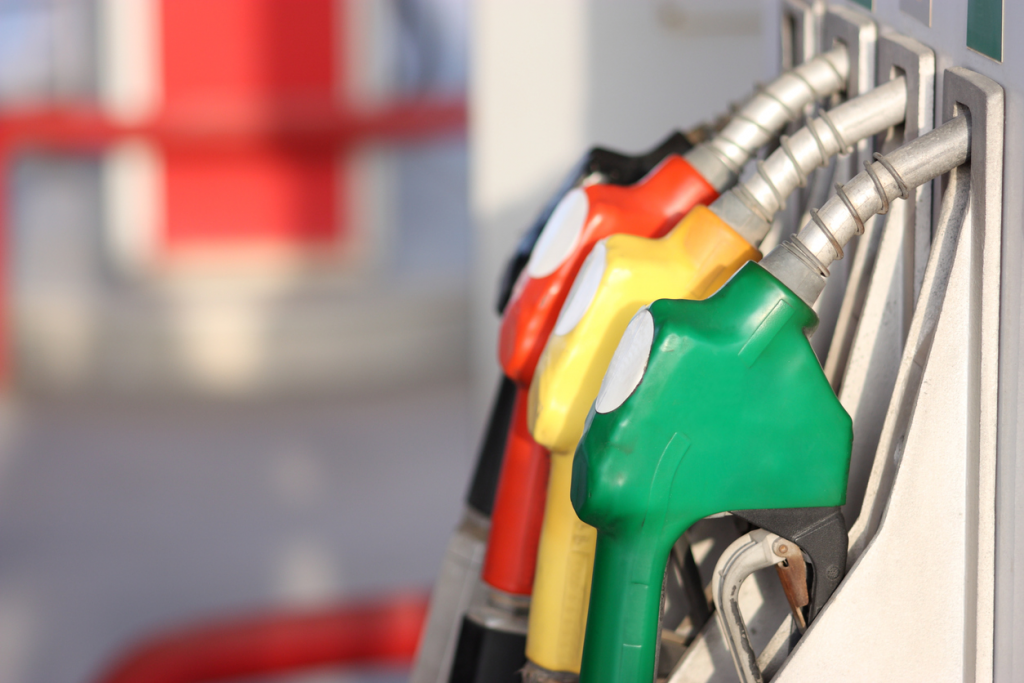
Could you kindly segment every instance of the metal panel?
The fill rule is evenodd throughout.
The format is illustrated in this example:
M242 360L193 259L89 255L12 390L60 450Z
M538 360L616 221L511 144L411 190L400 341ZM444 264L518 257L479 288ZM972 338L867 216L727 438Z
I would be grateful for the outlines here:
M877 220L868 224L852 264L850 276L825 366L825 372L854 422L854 442L847 502L843 511L849 524L856 520L896 377L915 302L921 286L931 244L931 182L917 188L910 199L894 201L885 220ZM886 82L897 68L908 80L907 116L902 130L892 129L882 146L885 154L932 129L935 73L934 54L926 46L904 36L892 35L879 38L878 81Z
M890 680L992 680L992 644L995 526L996 406L998 380L1003 110L1003 90L993 81L961 68L946 71L944 112L947 118L963 106L970 111L972 126L972 160L951 174L924 284L897 382L897 395L885 420L889 438L884 433L876 470L891 470L892 492L874 539L870 541L830 604L805 635L776 678L781 682L815 680L826 666L832 681L861 681L872 677ZM907 424L904 438L895 435L901 422Z
M850 49L850 65L849 86L846 94L849 99L870 90L875 85L877 27L872 19L861 11L855 11L839 6L830 6L826 14L823 26L822 49L828 49L840 41ZM853 255L856 251L856 240L848 249L851 256L834 266L825 289L813 307L821 320L812 342L819 359L825 360L842 303ZM873 149L873 140L861 140L850 153L836 157L834 174L820 173L816 181L825 180L824 186L811 194L807 210L820 207L831 193L834 182L843 183L857 174L865 162L870 162ZM795 228L802 227L810 217L806 213Z
M1024 303L1024 235L1019 227L1024 221L1024 193L1014 191L1003 194L1004 225L1002 264L1002 325L1000 329L999 451L1007 456L999 458L996 566L996 650L995 680L1002 683L1024 680L1024 651L1019 646L1024 640L1024 573L1018 570L1024 563L1024 522L1017 521L1024 515L1024 467L1017 465L1017 454L1024 452L1024 403L1020 399L1024 385L1024 365L1020 361L1024 352L1024 330L1021 313ZM906 0L876 0L873 15L882 25L920 40L936 51L938 67L964 66L995 80L1005 88L1006 120L1004 147L1003 186L1009 188L1024 188L1024 41L1006 41L1003 46L1002 62L998 62L968 47L966 37L967 0L946 0L932 3L932 19L930 27L901 9ZM1010 36L1024 24L1024 2L1005 2L1002 8L1003 25ZM854 5L848 0L831 0L837 4Z
M820 20L824 13L824 2L820 0L809 2L802 0L784 0L781 7L782 18L781 25L781 40L782 46L781 71L789 70L809 60L819 52L818 38L820 34Z

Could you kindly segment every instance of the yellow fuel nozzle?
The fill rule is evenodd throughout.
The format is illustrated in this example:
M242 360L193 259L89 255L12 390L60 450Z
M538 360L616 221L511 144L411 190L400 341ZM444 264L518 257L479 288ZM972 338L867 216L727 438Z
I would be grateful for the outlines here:
M575 281L540 360L529 391L528 425L536 441L551 450L551 467L546 508L537 561L527 640L527 657L533 665L549 671L576 673L580 671L597 531L579 520L570 501L572 457L584 429L584 422L621 336L636 310L658 299L702 299L717 291L746 261L759 260L762 254L709 209L698 205L668 235L656 240L621 234L605 238L593 249Z

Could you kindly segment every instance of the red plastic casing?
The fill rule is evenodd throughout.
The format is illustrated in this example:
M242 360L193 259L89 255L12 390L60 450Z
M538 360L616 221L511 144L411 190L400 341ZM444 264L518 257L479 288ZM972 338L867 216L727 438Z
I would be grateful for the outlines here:
M598 184L586 188L589 204L589 212L579 237L570 254L553 273L541 278L530 278L525 269L502 318L499 339L499 357L506 375L524 387L529 387L538 361L574 280L588 254L598 241L613 234L624 233L653 238L664 235L697 204L711 204L718 196L717 191L683 157L672 155L635 185L621 186Z
M481 576L488 585L511 594L531 595L537 552L544 513L550 464L549 452L533 440L527 425L527 411L528 391L518 391L491 520L490 534Z

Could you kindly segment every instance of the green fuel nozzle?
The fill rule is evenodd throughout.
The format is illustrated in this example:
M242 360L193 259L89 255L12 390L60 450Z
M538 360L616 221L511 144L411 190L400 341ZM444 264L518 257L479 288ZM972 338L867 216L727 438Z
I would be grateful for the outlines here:
M757 264L748 263L717 293L705 301L660 300L640 311L627 328L607 373L574 459L571 498L579 519L599 529L581 675L583 683L653 680L662 580L671 546L697 520L727 510L835 506L844 503L852 434L852 421L837 400L806 338L818 323L811 308Z
M818 322L811 308L828 276L828 264L843 256L843 248L871 216L886 211L890 201L966 161L971 131L966 116L960 116L869 165L865 171L837 191L799 234L776 249L759 264L748 263L714 295L703 301L660 300L640 310L628 326L611 361L574 458L570 500L581 520L599 529L581 674L582 683L653 680L662 579L671 546L697 519L727 511L832 507L844 504L852 439L852 422L832 390L807 340Z

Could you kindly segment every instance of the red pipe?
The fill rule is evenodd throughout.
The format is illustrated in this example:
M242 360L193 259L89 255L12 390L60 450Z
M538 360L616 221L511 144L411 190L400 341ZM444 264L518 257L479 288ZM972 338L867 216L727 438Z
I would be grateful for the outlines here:
M207 149L249 147L255 144L343 145L369 140L421 139L447 133L461 133L466 129L466 101L460 97L422 97L416 99L400 100L368 110L307 105L281 106L274 108L252 106L210 108L178 107L151 118L128 124L111 119L103 110L87 105L65 105L38 109L6 110L0 114L0 137L15 147L40 147L46 149L99 149L123 139L139 137L169 145Z
M275 613L230 619L187 627L154 637L134 646L98 679L96 683L200 683L340 666L408 666L414 658L428 606L427 594L402 594L376 600L348 603L336 607L314 611Z

